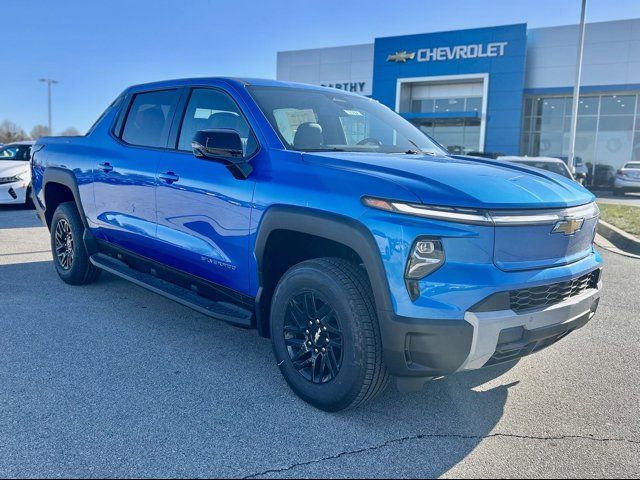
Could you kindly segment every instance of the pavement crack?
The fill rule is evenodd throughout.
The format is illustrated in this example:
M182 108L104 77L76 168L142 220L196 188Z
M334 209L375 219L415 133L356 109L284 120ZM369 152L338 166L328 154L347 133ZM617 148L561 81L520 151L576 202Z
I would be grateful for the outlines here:
M500 433L495 433L487 435L443 434L420 434L411 436L407 436L388 440L379 444L352 450L343 451L335 454L320 458L292 464L284 467L270 469L243 477L243 479L252 479L261 477L266 475L282 473L297 468L320 463L326 461L338 459L346 456L355 455L382 449L392 445L404 443L410 441L429 439L448 439L475 440L482 440L492 438L508 438L523 439L543 441L555 441L572 440L576 439L597 442L609 442L628 443L634 445L640 445L640 440L636 440L621 438L596 437L589 435L572 435L542 436Z

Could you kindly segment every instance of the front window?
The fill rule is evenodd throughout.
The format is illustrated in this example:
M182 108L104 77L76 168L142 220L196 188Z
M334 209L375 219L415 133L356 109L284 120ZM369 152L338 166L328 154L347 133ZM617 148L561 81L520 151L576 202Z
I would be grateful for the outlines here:
M224 92L212 89L194 89L189 100L179 136L178 150L191 151L191 142L197 132L201 130L214 129L230 129L235 131L240 135L244 151L244 156L250 156L257 150L257 144L249 126L235 102Z
M30 161L30 155L31 145L10 145L0 148L0 161L6 160L15 161Z
M401 117L376 101L363 97L326 91L280 87L250 87L250 92L278 135L288 149L304 151L340 151L363 152L445 154L444 150L423 133Z
M640 169L640 162L629 162L631 163L627 163L624 168L627 169Z

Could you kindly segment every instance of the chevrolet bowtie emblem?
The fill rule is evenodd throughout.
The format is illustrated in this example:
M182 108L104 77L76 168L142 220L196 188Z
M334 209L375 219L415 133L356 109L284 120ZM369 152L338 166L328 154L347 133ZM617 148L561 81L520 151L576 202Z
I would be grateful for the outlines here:
M557 222L553 228L552 233L562 233L567 236L572 235L581 230L584 222L584 218L574 218L572 219L567 219Z
M408 61L406 60L412 60L416 56L415 52L408 53L405 49L405 51L399 51L394 54L388 56L387 59L388 62L394 61L398 63L404 63Z

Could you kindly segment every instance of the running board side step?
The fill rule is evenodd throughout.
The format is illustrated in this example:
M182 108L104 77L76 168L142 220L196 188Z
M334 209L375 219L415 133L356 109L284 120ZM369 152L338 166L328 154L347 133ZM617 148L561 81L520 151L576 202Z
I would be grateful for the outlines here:
M249 310L228 302L214 301L199 295L195 292L152 275L135 270L123 262L104 254L97 253L90 256L91 263L97 267L174 301L191 308L203 314L239 327L249 328L253 327L253 313Z

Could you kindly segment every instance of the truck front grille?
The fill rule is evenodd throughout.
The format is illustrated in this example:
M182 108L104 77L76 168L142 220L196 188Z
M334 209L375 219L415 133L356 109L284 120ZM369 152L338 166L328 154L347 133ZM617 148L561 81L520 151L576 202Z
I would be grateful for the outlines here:
M563 282L524 289L510 291L510 306L513 311L520 313L529 310L542 308L559 303L581 294L589 289L596 288L599 280L600 270L598 269L575 279Z

